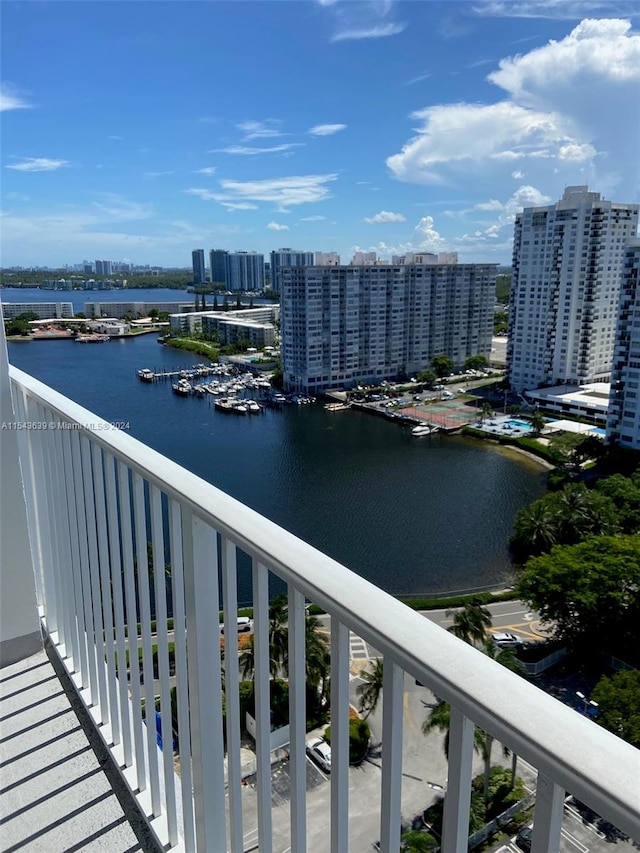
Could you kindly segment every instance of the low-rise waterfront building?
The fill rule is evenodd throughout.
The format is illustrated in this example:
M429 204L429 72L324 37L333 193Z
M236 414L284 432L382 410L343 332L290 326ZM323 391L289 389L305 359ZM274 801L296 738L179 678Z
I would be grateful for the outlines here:
M29 313L36 314L39 319L65 319L74 317L73 306L71 302L55 302L47 303L43 302L27 303L2 302L2 312L5 319L12 319L23 314Z
M168 314L192 312L194 307L194 300L181 302L172 301L168 302L155 301L149 302L108 302L93 301L85 302L83 306L85 316L89 319L116 318L122 318L126 315L132 315L138 319L146 317L154 310L159 312Z
M586 417L604 425L606 421L609 408L610 383L587 383L581 386L565 385L543 388L526 392L526 399L537 404L547 411L555 412L575 417Z
M335 267L291 267L282 269L282 364L285 386L291 390L309 393L408 376L429 367L434 355L448 355L460 367L468 357L476 354L490 358L497 264L444 264L392 266L388 265L354 265Z
M276 339L276 325L280 312L280 305L269 305L252 309L223 311L207 311L170 315L170 323L171 333L175 335L186 334L201 334L211 339L216 339L223 345L232 345L244 340L254 347L274 346Z

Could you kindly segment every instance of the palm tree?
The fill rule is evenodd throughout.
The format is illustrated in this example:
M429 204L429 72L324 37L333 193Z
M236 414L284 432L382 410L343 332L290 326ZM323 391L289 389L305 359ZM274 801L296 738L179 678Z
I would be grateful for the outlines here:
M541 413L536 409L531 416L530 420L531 420L532 431L536 436L540 434L544 428L546 423L545 419Z
M307 614L305 620L305 654L306 684L308 692L316 700L320 701L321 707L327 701L330 667L330 653L327 641L319 632L321 624L317 617Z
M448 631L469 644L483 643L487 637L487 632L493 623L490 611L482 605L482 600L478 597L474 597L464 604L463 608L455 611L447 610L447 616L453 615L453 624L449 627Z
M271 677L275 679L281 670L288 671L288 628L287 624L288 616L287 597L283 594L275 596L269 603L269 648Z
M443 746L445 755L448 759L449 751L450 721L450 705L443 700L438 699L428 715L423 722L421 728L423 735L427 735L432 731L436 730L445 734L445 738ZM474 749L478 754L483 755L485 746L485 733L480 729L476 727L474 730Z
M365 720L375 710L381 696L383 684L383 660L379 657L370 662L369 668L362 671L361 676L364 683L357 687L356 692L359 697L359 710L365 713Z
M511 671L522 676L526 675L526 670L516 656L513 650L508 648L498 647L493 638L489 637L485 642L483 651L488 656ZM491 753L493 742L493 736L486 734L486 743L483 757L485 762L484 773L484 796L485 804L488 800L488 793L491 764ZM517 765L517 754L513 751L512 756L511 779L511 788L514 788ZM505 756L510 754L510 749L503 747Z
M516 558L523 562L530 556L537 556L550 550L552 546L558 543L561 530L561 519L559 514L555 511L542 499L519 511L514 524L514 532L511 542Z
M486 417L491 417L493 414L493 407L489 402L485 400L482 404L480 414L480 418L482 424Z

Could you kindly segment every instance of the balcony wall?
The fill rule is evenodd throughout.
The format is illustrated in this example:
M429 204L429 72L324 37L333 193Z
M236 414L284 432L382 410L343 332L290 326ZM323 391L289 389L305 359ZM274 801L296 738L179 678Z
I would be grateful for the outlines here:
M239 550L249 555L252 564L255 651L257 844L262 853L271 852L274 825L283 815L272 807L269 737L269 575L277 575L288 589L290 716L290 846L295 852L307 850L305 726L305 601L317 602L331 617L332 770L325 836L334 853L348 851L350 832L348 742L349 690L349 632L361 637L384 656L383 722L380 801L371 805L372 836L380 839L381 851L399 850L402 803L403 683L406 672L452 706L448 774L442 850L466 851L475 724L538 769L533 853L558 850L565 792L570 792L628 835L640 838L639 754L636 750L436 626L357 575L207 483L19 370L10 370L17 420L38 425L18 432L40 615L45 631L158 840L169 848L203 851L243 851L243 798L236 634L226 631L224 657L220 651L218 613L223 609L225 625L234 625L237 612L236 566ZM180 758L157 748L155 726L145 726L142 709L158 706L164 722L171 718L169 638L174 645ZM226 714L226 750L223 735L223 701Z

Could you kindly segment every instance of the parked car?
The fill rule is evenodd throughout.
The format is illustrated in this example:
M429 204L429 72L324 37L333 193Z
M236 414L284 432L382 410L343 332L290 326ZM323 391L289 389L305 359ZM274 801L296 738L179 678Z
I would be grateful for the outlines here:
M520 830L517 835L515 840L518 847L527 853L532 850L532 827L528 826Z
M314 738L306 743L306 753L326 772L330 772L331 768L331 748L327 741L322 738Z
M496 645L501 648L509 648L514 649L522 646L526 643L521 636L509 631L493 633L492 637Z

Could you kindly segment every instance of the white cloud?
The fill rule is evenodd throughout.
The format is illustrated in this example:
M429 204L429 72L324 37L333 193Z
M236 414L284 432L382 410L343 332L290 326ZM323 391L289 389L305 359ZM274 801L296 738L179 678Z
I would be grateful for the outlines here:
M314 216L304 217L299 220L302 222L310 222L321 221L326 220L326 217L321 215L316 215Z
M11 192L6 193L5 197L7 200L20 201L24 202L29 201L29 196L23 193L11 191Z
M485 16L560 19L572 20L595 14L623 16L637 14L637 7L632 0L482 0L474 8L475 13Z
M498 210L502 210L504 206L500 201L491 198L488 202L484 202L476 204L475 207L476 210L493 211Z
M272 221L267 224L267 229L274 231L289 231L289 226Z
M346 29L336 33L332 36L331 41L336 42L351 40L374 39L387 37L401 33L406 27L406 23L395 23L389 22L358 28Z
M153 180L159 177L174 174L174 171L151 171L143 173L143 178L146 180Z
M280 123L272 118L265 121L245 121L236 125L237 128L245 133L242 141L248 141L259 138L271 138L286 135L276 126Z
M101 219L120 222L148 219L153 214L153 206L148 203L137 202L128 200L117 194L102 194L102 201L93 203L92 209L98 212Z
M398 222L404 222L406 219L404 215L383 210L369 218L365 217L364 222L371 224L380 224Z
M18 109L26 109L31 108L31 104L28 103L18 89L8 82L0 83L0 112Z
M122 141L123 137L119 135L109 135L106 139L113 141Z
M58 169L69 165L69 161L57 159L43 158L27 158L17 163L7 165L7 168L14 170L28 172L54 171Z
M275 153L288 151L291 149L305 144L303 143L286 143L269 147L261 147L237 145L232 145L222 149L213 149L209 153L223 153L235 155L244 155L248 156L269 153Z
M420 82L431 77L433 73L424 73L405 81L404 85L412 85L418 82Z
M267 202L275 202L281 209L296 205L321 201L329 197L330 193L327 184L337 179L337 174L295 176L249 181L224 180L219 183L225 193L224 200L230 201L241 200L247 200Z
M207 175L212 175L216 172L217 168L218 167L211 166L209 167L205 167L201 169L197 170L196 169L197 173Z
M368 2L348 2L339 5L335 2L322 2L322 6L328 7L327 13L334 21L334 32L330 40L336 42L352 40L375 39L389 37L400 33L407 27L406 23L394 20L395 4L392 0L368 0Z
M215 191L205 188L190 188L184 191L186 194L195 196L204 201L216 201L231 209L252 209L257 206L248 202L276 202L278 212L287 212L288 207L301 204L321 201L331 196L327 184L337 179L337 174L295 176L249 181L239 181L228 179L220 181L221 191Z
M430 216L425 216L420 219L413 232L420 238L419 249L423 251L438 251L443 249L446 244L446 242L434 227L434 219Z
M346 129L347 125L345 124L322 124L312 127L308 132L309 134L317 136L325 136L334 134L342 130Z
M585 19L561 39L500 61L498 69L489 74L487 80L504 91L503 99L491 104L458 103L434 105L411 114L420 121L417 134L407 141L400 152L388 157L387 164L398 180L423 184L442 184L473 180L496 184L503 176L521 180L526 172L528 180L538 184L589 183L605 193L638 175L638 125L640 121L640 35L634 32L628 19Z

